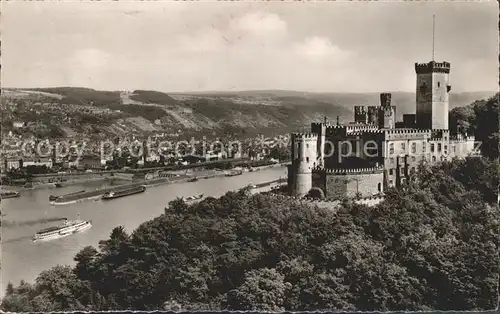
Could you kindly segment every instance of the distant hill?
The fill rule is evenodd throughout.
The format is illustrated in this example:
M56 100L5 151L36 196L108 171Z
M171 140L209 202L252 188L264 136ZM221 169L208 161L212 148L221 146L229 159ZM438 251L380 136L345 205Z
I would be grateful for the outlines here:
M213 92L176 93L172 93L171 96L182 95L190 95L200 97L233 97L254 98L273 98L284 102L294 99L296 104L310 105L310 100L313 100L344 107L352 113L354 105L379 105L379 93L319 93L279 90L263 90L259 91L245 91L225 92L221 91ZM416 97L415 93L405 92L390 92L392 95L392 103L397 107L396 111L399 119L402 119L402 114L415 113L415 101ZM450 100L450 110L456 107L465 106L477 100L488 98L495 95L496 91L480 91L478 92L469 92L451 93Z
M41 103L71 104L87 106L86 112L93 112L88 107L105 108L121 112L120 115L89 117L93 113L87 113L85 117L67 125L63 124L64 119L49 119L58 113L51 112L44 120L48 129L61 128L65 130L74 129L76 124L91 124L76 129L88 129L97 134L121 135L129 133L137 134L152 132L172 132L180 130L184 132L226 132L253 134L258 133L280 133L298 130L314 121L322 120L324 116L334 121L338 115L342 122L349 122L353 119L352 114L354 105L379 105L379 93L316 93L280 90L245 91L227 92L222 91L183 93L165 93L156 91L136 90L132 92L116 91L101 91L85 88L63 87L50 88L9 89L1 96L14 101L31 101ZM406 92L392 92L392 102L397 108L397 115L415 112L415 94ZM477 100L491 97L495 92L452 93L450 108L467 105ZM92 125L92 121L99 121L100 125ZM30 118L36 119L31 112ZM11 114L15 120L16 113Z

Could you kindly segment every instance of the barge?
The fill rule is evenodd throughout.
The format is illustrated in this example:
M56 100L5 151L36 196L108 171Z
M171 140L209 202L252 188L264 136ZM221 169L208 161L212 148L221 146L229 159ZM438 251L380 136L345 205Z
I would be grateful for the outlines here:
M106 192L102 197L103 200L109 200L122 197L131 195L145 192L146 188L146 186L142 185L125 189L117 191L114 191Z

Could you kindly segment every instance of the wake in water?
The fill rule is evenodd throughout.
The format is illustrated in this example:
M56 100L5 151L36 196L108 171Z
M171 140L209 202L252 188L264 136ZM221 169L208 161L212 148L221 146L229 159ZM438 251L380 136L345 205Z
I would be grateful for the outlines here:
M32 236L21 236L23 237L19 237L6 240L2 241L1 240L1 244L5 244L14 242L18 242L26 239L31 239L34 237Z
M63 221L68 219L65 217L54 217L52 218L43 218L34 220L26 221L16 221L2 220L2 227L6 228L26 226L30 226L52 222Z

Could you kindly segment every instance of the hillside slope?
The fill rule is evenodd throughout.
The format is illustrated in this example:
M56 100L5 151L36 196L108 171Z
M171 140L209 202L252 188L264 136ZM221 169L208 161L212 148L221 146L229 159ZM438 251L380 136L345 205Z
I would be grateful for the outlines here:
M169 94L155 91L137 90L132 92L116 91L99 91L87 88L57 87L47 88L11 89L4 92L2 96L9 105L6 109L4 125L6 131L11 130L13 122L18 121L28 122L29 127L21 131L38 136L56 136L74 134L101 136L145 135L154 132L175 133L187 135L202 134L235 134L280 133L298 130L314 121L322 120L325 116L334 122L338 115L343 123L352 121L353 105L379 105L379 94L313 93L290 91L248 91L234 92L174 93ZM415 95L411 93L395 92L392 97L393 104L397 106L397 115L414 112ZM451 108L466 105L478 99L489 97L492 92L452 94Z

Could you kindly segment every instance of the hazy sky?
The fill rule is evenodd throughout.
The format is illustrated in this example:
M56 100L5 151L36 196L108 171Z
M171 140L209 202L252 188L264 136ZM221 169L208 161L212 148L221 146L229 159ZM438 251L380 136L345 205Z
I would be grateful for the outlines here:
M168 92L220 90L282 89L308 91L344 92L415 91L414 62L428 62L432 57L432 14L436 14L436 61L450 61L452 91L494 91L498 89L498 5L496 1L469 3L432 2L390 3L356 2L352 3L312 2L279 3L259 2L42 2L2 1L2 54L2 86L9 87L79 86L107 90L153 89Z

